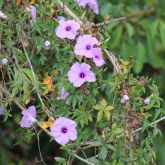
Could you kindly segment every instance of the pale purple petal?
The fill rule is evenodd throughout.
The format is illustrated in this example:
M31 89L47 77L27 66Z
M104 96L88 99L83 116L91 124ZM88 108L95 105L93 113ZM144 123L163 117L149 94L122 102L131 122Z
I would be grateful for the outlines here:
M86 81L91 82L95 82L96 80L95 76L93 72L91 72L87 75L86 80Z
M36 110L35 106L30 106L28 109L29 113L34 117L32 118L36 118Z
M69 72L68 73L68 78L71 83L76 87L80 87L83 83L88 82L92 82L96 81L96 79L94 73L89 69L91 68L90 65L86 64L87 63L82 63L82 64L75 62L77 63L73 64Z
M0 107L0 116L4 114L5 110L4 108Z
M30 106L29 108L22 111L22 114L23 116L20 123L19 123L21 127L29 127L34 123L37 121L36 118L36 110L35 106Z
M81 68L87 71L89 71L91 68L91 66L85 63L82 63L81 66Z
M70 140L75 141L77 138L77 131L75 130L73 130L69 135Z
M26 11L30 12L31 16L32 14L32 20L31 18L30 22L32 26L33 24L36 20L36 10L35 6L31 5L28 7L26 7Z
M93 58L93 50L94 46L99 44L98 40L94 37L91 36L93 35L89 35L85 34L87 35L79 36L76 42L74 51L76 55L83 56L85 56L87 58Z
M66 122L69 127L72 128L76 128L77 127L77 123L74 121L69 119L65 120L68 122Z
M104 65L105 63L104 58L103 60L101 48L94 48L93 51L93 60L98 68L99 67L100 67Z
M25 119L27 118L22 118L21 122L19 123L21 127L26 128L30 127L33 123L34 122L30 122L32 121Z
M144 104L148 105L149 104L151 99L150 98L146 98L145 100L144 98Z
M76 3L80 6L84 8L87 6L97 14L99 14L99 9L97 0L75 0Z
M60 97L58 97L58 100L66 100L67 102L67 98L69 95L70 94L66 91L65 91L64 87L62 87Z
M62 19L59 21L59 24L55 31L55 32L57 36L58 37L62 39L66 38L71 39L75 39L78 31L80 28L80 27L79 23L73 20L69 20L65 21L66 20Z
M77 133L76 126L77 126L76 122L70 119L63 117L59 117L55 122L55 124L50 128L51 132L51 134L54 138L57 143L64 145L68 143L70 139L71 140L76 140L77 138Z
M123 98L122 97L120 102L123 104L127 101Z
M61 137L55 137L55 141L60 144L63 145L67 144L68 142L69 144L69 137L63 136L59 136ZM76 139L75 138L75 140L76 140Z
M127 102L129 99L128 95L124 95L122 96Z
M121 103L125 104L129 99L128 95L123 95L121 99Z

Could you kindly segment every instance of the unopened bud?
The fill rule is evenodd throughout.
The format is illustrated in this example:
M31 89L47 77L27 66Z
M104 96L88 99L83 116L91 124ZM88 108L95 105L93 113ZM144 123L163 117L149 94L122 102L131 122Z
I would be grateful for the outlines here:
M121 99L121 103L123 104L127 102L129 99L129 98L127 95L123 95Z
M8 59L7 58L3 58L2 60L2 64L7 65L8 63Z
M150 102L150 98L146 98L145 100L144 98L144 104L148 105Z
M51 45L50 41L46 40L48 41L45 41L45 49L48 50L49 50Z

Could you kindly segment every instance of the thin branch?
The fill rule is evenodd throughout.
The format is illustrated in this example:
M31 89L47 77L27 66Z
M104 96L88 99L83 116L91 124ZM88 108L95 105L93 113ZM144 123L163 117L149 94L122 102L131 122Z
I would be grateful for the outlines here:
M151 127L151 126L156 124L164 120L165 120L165 116L163 116L163 117L149 124L149 127ZM133 134L137 132L142 130L142 127L139 128L131 132L131 134Z
M25 106L22 106L19 100L11 95L9 91L7 91L0 83L0 88L3 93L8 96L10 100L11 100L22 110L26 109ZM46 129L42 127L38 121L37 120L37 125L48 135L51 137L51 133Z
M143 11L137 12L124 16L117 18L111 20L110 22L114 22L119 21L131 19L139 17L147 16L154 12L156 10L154 8L151 8L147 9Z
M35 127L33 127L33 128L35 132L37 137L37 141L39 153L41 162L45 165L47 165L44 161L43 157L42 156L40 145L40 138L37 131Z
M12 96L0 83L0 88L3 93L8 97L9 97L10 100L14 101L17 106L21 109L23 110L26 108L22 105L21 104L18 99Z
M81 157L74 153L73 156L85 163L89 164L90 165L96 165L92 163Z
M67 6L68 5L66 5L62 2L59 0L58 1L59 6L63 9L65 13L74 19L81 25L83 25L83 23L76 14L73 13Z
M33 79L35 84L37 83L35 75L34 70L29 57L25 47L24 46L23 42L22 44L24 52L29 64L32 74ZM44 103L43 102L39 92L39 88L37 86L37 94L39 99L41 103L43 108L45 107ZM44 112L45 112L45 111L44 110Z

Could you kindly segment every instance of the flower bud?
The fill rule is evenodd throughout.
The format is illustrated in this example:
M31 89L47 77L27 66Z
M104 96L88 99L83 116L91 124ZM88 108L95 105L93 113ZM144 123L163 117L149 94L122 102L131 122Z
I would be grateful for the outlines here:
M7 65L8 63L8 59L7 58L3 58L2 60L2 64Z
M121 103L123 104L127 102L129 99L129 98L127 95L123 95L121 99Z
M144 104L147 105L150 103L150 98L146 98L145 100L144 98Z
M130 100L128 99L130 98L126 95L123 95L123 99L126 101Z
M49 50L51 45L50 41L46 40L48 41L45 41L45 49L48 50Z

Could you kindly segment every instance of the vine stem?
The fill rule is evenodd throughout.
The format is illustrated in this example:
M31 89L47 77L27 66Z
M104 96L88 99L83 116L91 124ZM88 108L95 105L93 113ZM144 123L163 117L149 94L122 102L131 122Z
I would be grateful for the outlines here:
M24 52L29 64L32 74L33 79L35 84L37 83L35 76L34 70L31 62L25 47L24 46L23 42L22 44ZM39 88L37 86L37 91L36 91L39 99L43 108L43 110L45 106L42 100L41 96L39 92ZM44 112L47 114L45 111Z
M85 163L89 164L90 165L96 165L90 162L85 159L84 159L76 154L73 154L73 156Z
M149 124L149 127L151 127L151 126L156 124L164 120L165 120L165 116L164 116L159 119ZM131 134L133 134L137 132L142 130L142 127L139 128L131 132Z
M33 125L33 128L36 134L37 138L38 148L41 161L44 165L47 165L44 160L42 154L40 144L40 138L38 133L35 127Z
M65 13L74 19L81 25L83 25L83 23L76 14L73 13L67 6L68 5L66 5L62 2L59 0L58 1L59 6L63 9Z
M17 98L13 97L12 94L9 93L2 85L1 83L0 85L0 93L1 91L8 97L10 98L8 99L12 101L22 110L26 109L24 108L26 107L22 105Z

